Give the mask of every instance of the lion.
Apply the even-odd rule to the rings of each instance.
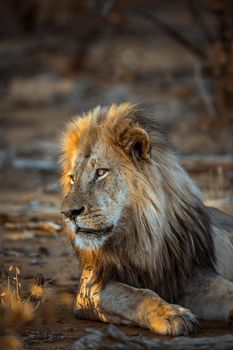
[[[75,304],[75,315],[81,319],[99,320],[110,323],[141,326],[162,335],[186,335],[198,326],[198,319],[219,320],[231,320],[233,311],[233,241],[232,218],[213,209],[205,207],[198,189],[181,165],[172,144],[152,118],[146,116],[133,104],[125,103],[106,107],[98,107],[86,114],[77,117],[68,125],[63,137],[61,163],[62,171],[62,184],[65,195],[61,208],[64,219],[65,229],[77,254],[81,268],[81,276]]]

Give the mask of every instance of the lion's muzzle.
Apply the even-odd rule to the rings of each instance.
[[[66,210],[61,208],[61,214],[63,214],[63,215],[71,220],[75,220],[77,216],[81,215],[85,210],[85,208],[83,205],[81,208],[77,209],[70,209]]]
[[[112,226],[96,230],[88,228],[82,228],[77,226],[76,229],[76,233],[83,232],[81,233],[92,234],[107,234],[111,232],[113,228],[113,224]]]

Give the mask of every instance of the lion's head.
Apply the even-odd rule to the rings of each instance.
[[[213,248],[208,217],[201,202],[199,192],[185,171],[180,165],[171,144],[151,118],[145,118],[132,104],[122,104],[104,108],[98,107],[87,114],[77,118],[69,124],[64,135],[62,157],[62,183],[66,197],[63,202],[61,210],[65,218],[66,228],[71,237],[74,246],[79,250],[102,251],[101,258],[105,264],[110,266],[115,261],[118,277],[131,284],[142,286],[137,280],[136,273],[132,274],[132,267],[141,270],[141,277],[151,266],[151,272],[144,286],[153,289],[163,287],[166,293],[166,289],[175,290],[179,280],[185,280],[195,266],[213,267]],[[131,266],[131,270],[123,267],[123,264]],[[173,272],[174,268],[176,272],[175,278]]]
[[[75,240],[75,244],[82,248],[97,248],[104,244],[108,238],[116,233],[116,228],[130,206],[130,189],[137,180],[134,178],[138,162],[148,162],[150,158],[150,142],[148,134],[139,125],[135,119],[136,114],[133,106],[128,104],[118,106],[114,105],[109,108],[98,108],[83,117],[78,118],[69,125],[64,139],[62,163],[64,172],[62,180],[66,195],[61,210],[66,218],[66,223]]]

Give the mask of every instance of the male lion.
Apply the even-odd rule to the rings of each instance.
[[[132,324],[141,326],[163,335],[183,335],[194,329],[197,324],[197,317],[203,319],[227,319],[232,315],[233,305],[233,272],[233,231],[229,231],[233,220],[224,214],[218,218],[218,211],[204,206],[197,188],[180,164],[171,144],[155,123],[145,118],[130,104],[121,104],[103,108],[99,107],[70,123],[64,136],[63,144],[62,167],[63,171],[62,182],[66,196],[61,207],[67,232],[79,259],[82,271],[75,309],[77,317],[119,324]],[[210,218],[210,214],[215,217],[213,222]]]

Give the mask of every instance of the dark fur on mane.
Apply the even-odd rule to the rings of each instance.
[[[209,218],[203,206],[199,204],[185,212],[186,219],[177,216],[177,221],[170,224],[170,228],[173,235],[172,240],[170,236],[165,234],[161,247],[160,258],[153,270],[146,269],[141,266],[139,260],[137,265],[130,258],[128,249],[137,251],[137,243],[135,240],[135,246],[128,248],[128,239],[124,239],[116,245],[110,241],[103,251],[107,263],[102,266],[102,263],[98,264],[100,268],[98,278],[105,281],[111,279],[115,279],[123,283],[139,288],[147,288],[153,290],[168,302],[177,302],[188,282],[198,271],[203,270],[215,271],[215,259],[214,248],[211,233],[211,227]],[[117,258],[113,263],[111,255],[117,256],[121,256],[121,261],[117,264]],[[140,235],[135,226],[134,228],[134,236]],[[147,252],[144,252],[146,258]],[[174,246],[174,240],[176,241]]]
[[[131,238],[125,236],[121,229],[119,223],[119,232],[117,242],[113,241],[103,248],[101,260],[105,261],[105,263],[100,262],[99,267],[102,266],[99,272],[99,278],[106,280],[114,278],[129,285],[140,288],[147,288],[155,291],[162,297],[169,302],[176,302],[190,278],[201,270],[215,271],[215,254],[211,231],[211,223],[207,212],[203,204],[196,193],[192,193],[190,185],[186,180],[192,183],[190,179],[183,169],[176,158],[174,146],[161,129],[152,119],[143,117],[141,113],[134,113],[134,122],[138,124],[149,133],[152,148],[151,157],[158,165],[162,164],[160,169],[163,179],[163,191],[167,192],[166,202],[168,200],[166,211],[166,225],[162,234],[163,238],[159,248],[159,258],[154,260],[153,269],[149,260],[147,265],[143,266],[140,261],[135,261],[132,256],[140,257],[147,260],[147,252],[142,250],[138,243],[141,238],[140,226],[137,225],[137,219],[131,207],[125,214],[123,221],[126,221],[128,226],[131,225]],[[180,189],[175,187],[176,181],[173,183],[172,176],[179,176],[174,168],[174,175],[168,163],[167,173],[163,173],[162,165],[166,168],[166,164],[163,163],[169,162],[168,154],[173,154],[179,171],[187,176],[181,185],[184,193],[180,193]],[[146,231],[147,237],[153,246],[154,233],[148,226]],[[143,162],[143,174],[145,177],[145,166],[148,166],[148,174],[151,174],[150,168],[154,166],[149,162]],[[135,165],[140,173],[140,161]],[[120,255],[122,261],[117,261]]]

